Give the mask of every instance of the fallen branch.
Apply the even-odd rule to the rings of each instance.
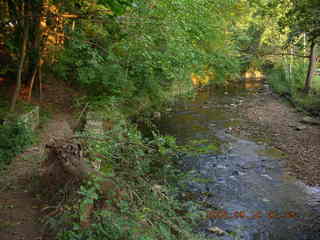
[[[292,53],[294,54],[288,53],[278,53],[280,54],[274,53],[270,53],[272,54],[263,54],[260,56],[292,56],[304,58],[310,58],[310,56],[308,56],[296,54]]]

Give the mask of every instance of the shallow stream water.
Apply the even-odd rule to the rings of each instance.
[[[181,160],[181,168],[194,177],[187,180],[187,195],[191,196],[192,201],[201,202],[204,210],[209,217],[200,223],[196,230],[206,235],[208,239],[219,239],[223,240],[234,239],[257,240],[320,240],[320,235],[318,226],[320,207],[320,188],[307,186],[286,173],[284,166],[284,160],[281,154],[261,140],[245,139],[234,135],[230,129],[246,123],[239,116],[237,108],[244,100],[248,101],[252,95],[259,91],[265,91],[263,82],[244,82],[229,89],[213,89],[200,92],[195,99],[179,102],[172,113],[163,119],[160,124],[162,131],[176,137],[178,144],[183,145],[198,142],[198,148],[212,144],[219,145],[220,151],[215,151],[190,155],[186,154]]]

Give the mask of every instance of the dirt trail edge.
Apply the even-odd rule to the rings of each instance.
[[[70,116],[66,116],[63,114],[58,114],[46,123],[40,135],[41,143],[26,150],[26,151],[15,158],[7,171],[1,178],[0,187],[1,185],[0,206],[1,215],[0,224],[0,240],[39,240],[43,238],[45,228],[41,222],[42,211],[47,205],[39,199],[34,189],[39,173],[40,165],[41,162],[45,156],[44,151],[44,145],[54,138],[63,138],[67,136],[72,136],[73,133],[69,124],[66,120]]]
[[[37,188],[39,185],[40,165],[45,157],[44,146],[55,138],[64,138],[72,135],[75,121],[74,118],[74,108],[72,104],[76,96],[80,93],[64,82],[54,79],[48,79],[43,90],[46,97],[41,103],[34,101],[41,108],[50,113],[50,120],[48,120],[38,129],[39,133],[39,143],[31,147],[14,159],[4,174],[0,176],[0,240],[51,240],[50,237],[45,237],[45,226],[42,220],[48,205],[40,199]]]
[[[256,139],[262,139],[266,140],[274,147],[285,153],[287,160],[286,162],[289,174],[301,180],[308,185],[320,185],[320,126],[302,123],[306,115],[298,111],[283,99],[266,88],[259,92],[251,98],[248,98],[238,109],[240,113],[241,117],[244,122],[237,131],[242,132],[249,137],[253,137]]]

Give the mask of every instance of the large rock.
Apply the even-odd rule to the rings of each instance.
[[[300,122],[307,124],[314,125],[320,125],[320,120],[312,118],[312,117],[307,116],[303,118]]]

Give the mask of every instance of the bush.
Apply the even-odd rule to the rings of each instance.
[[[268,81],[273,89],[278,93],[283,95],[287,95],[294,96],[298,91],[298,90],[303,88],[304,87],[304,83],[307,71],[307,64],[301,61],[297,61],[292,64],[292,71],[290,75],[289,72],[289,65],[282,63],[277,65],[272,69],[270,71],[267,75],[268,75]]]
[[[58,232],[57,240],[98,239],[114,240],[125,239],[132,240],[136,239],[145,240],[165,239],[170,240],[187,239],[199,240],[203,238],[192,233],[192,229],[195,219],[199,219],[203,213],[195,210],[196,202],[192,207],[185,202],[181,202],[176,199],[178,188],[176,184],[183,174],[175,168],[171,156],[176,151],[175,138],[167,136],[161,136],[154,132],[152,139],[145,139],[137,128],[124,119],[118,119],[111,130],[99,135],[80,135],[82,139],[87,139],[86,146],[88,161],[101,161],[100,172],[106,176],[110,176],[122,193],[121,197],[105,198],[99,194],[99,179],[93,178],[80,187],[79,194],[75,199],[69,199],[69,203],[64,204],[64,214],[51,219],[52,232]],[[79,221],[84,217],[90,204],[94,205],[94,211],[89,217],[90,226],[84,227]]]
[[[319,115],[320,107],[320,102],[319,98],[320,88],[319,84],[320,80],[318,76],[314,77],[312,84],[312,90],[310,94],[306,94],[302,91],[306,77],[307,73],[307,64],[302,61],[296,61],[292,66],[292,70],[291,79],[289,76],[289,66],[283,63],[277,65],[269,71],[268,76],[268,81],[275,92],[281,95],[288,97],[295,106],[301,110],[304,110],[314,115]]]
[[[27,129],[24,123],[20,122],[12,122],[14,123],[9,123],[2,125],[0,125],[0,169],[2,169],[7,165],[9,164],[13,157],[22,152],[25,148],[31,144],[32,144],[33,140],[31,130]]]
[[[187,88],[191,85],[191,74],[204,75],[206,71],[212,75],[215,82],[222,82],[238,75],[239,71],[239,60],[236,48],[231,40],[225,44],[229,36],[224,33],[226,29],[224,25],[232,16],[221,17],[218,9],[225,7],[234,7],[233,2],[220,1],[216,3],[206,0],[202,0],[198,2],[188,1],[176,2],[156,1],[141,1],[126,14],[117,20],[111,20],[107,18],[103,18],[107,24],[96,24],[86,20],[79,21],[77,30],[71,31],[69,40],[65,40],[65,47],[58,57],[58,63],[54,66],[54,70],[57,75],[67,80],[71,80],[84,87],[95,96],[100,95],[121,97],[130,100],[147,98],[154,102],[166,98],[174,86],[179,86]]]

